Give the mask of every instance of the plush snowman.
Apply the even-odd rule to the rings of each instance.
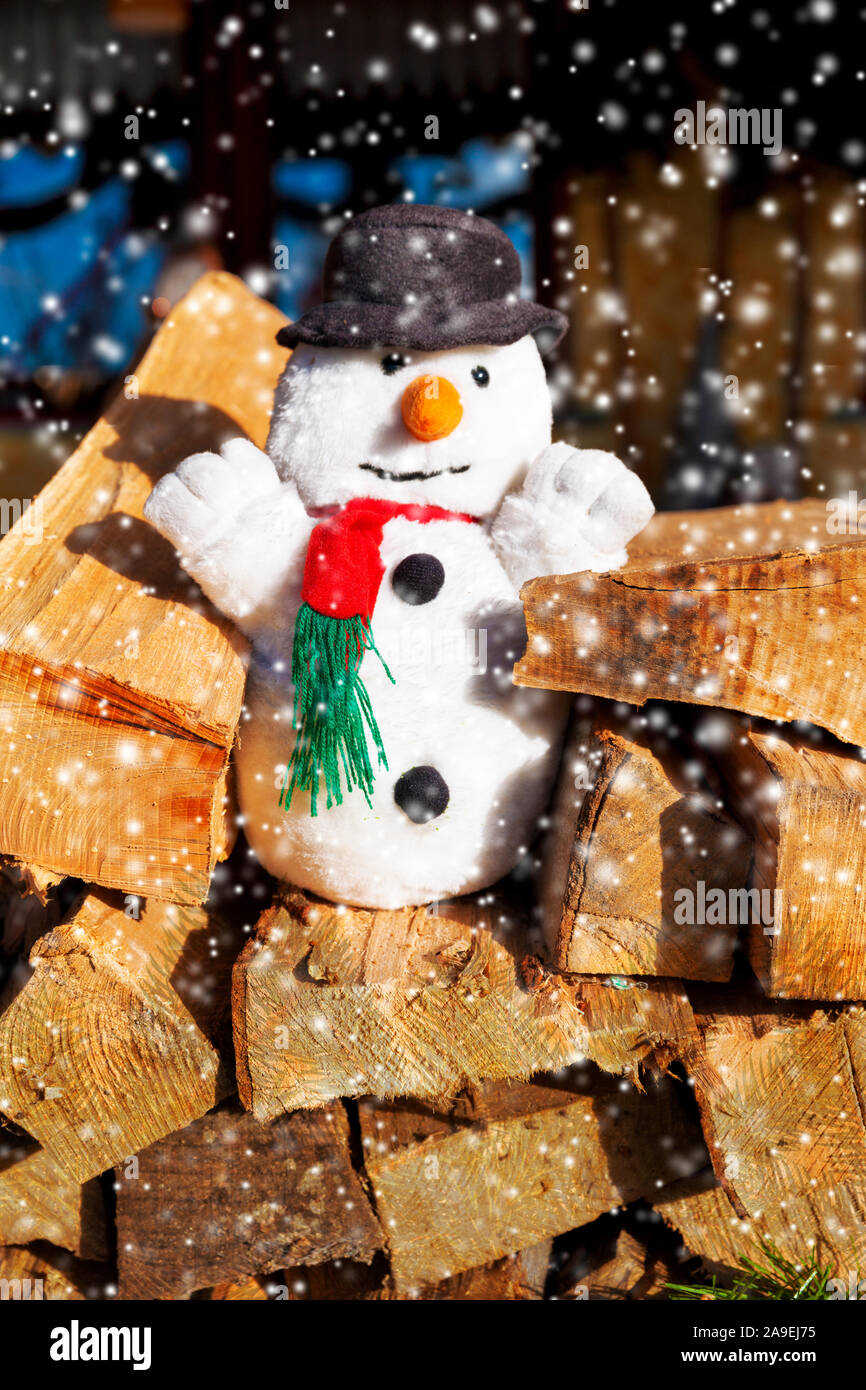
[[[370,210],[351,221],[330,246],[325,269],[325,302],[280,332],[279,341],[294,350],[278,384],[266,454],[243,438],[187,459],[153,489],[144,514],[176,548],[187,571],[250,639],[252,651],[237,757],[240,806],[247,838],[263,865],[277,877],[337,902],[392,909],[480,889],[510,871],[530,843],[552,787],[568,702],[558,693],[516,688],[511,671],[526,642],[518,589],[532,575],[619,568],[627,545],[654,510],[642,483],[612,454],[551,444],[551,407],[536,333],[555,341],[566,327],[560,314],[518,297],[520,262],[507,236],[483,218],[436,207],[397,205]]]

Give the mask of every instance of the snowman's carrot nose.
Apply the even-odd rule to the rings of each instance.
[[[407,427],[417,439],[427,442],[443,438],[452,432],[460,422],[463,413],[459,395],[454,385],[446,378],[430,375],[416,377],[406,388],[402,397],[402,416]]]

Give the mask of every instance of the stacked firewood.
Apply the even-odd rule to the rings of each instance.
[[[566,173],[561,186],[556,289],[572,323],[568,339],[574,443],[619,451],[665,505],[797,495],[803,478],[812,495],[842,497],[862,485],[866,419],[863,402],[866,379],[866,213],[856,177],[814,162],[775,163],[760,184],[727,196],[719,146],[678,146],[663,165],[646,152],[633,151],[618,167]]]
[[[140,516],[153,479],[183,456],[243,431],[261,444],[282,352],[272,344],[280,316],[228,276],[211,275],[178,307],[113,405],[40,498],[42,543],[17,527],[2,543],[0,934],[0,1291],[18,1297],[206,1299],[498,1299],[658,1297],[688,1257],[723,1272],[762,1234],[799,1260],[815,1245],[843,1272],[863,1264],[864,1136],[860,1099],[866,1078],[864,890],[860,893],[866,775],[858,754],[864,673],[855,636],[866,556],[858,537],[828,537],[821,507],[807,503],[658,518],[620,573],[537,579],[524,592],[530,638],[516,679],[579,692],[534,898],[522,881],[470,898],[392,913],[338,907],[265,879],[234,835],[228,758],[242,714],[246,647],[179,570],[174,554]],[[768,894],[773,921],[731,918]]]

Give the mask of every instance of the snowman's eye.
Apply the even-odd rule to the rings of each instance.
[[[471,374],[472,378],[481,389],[489,385],[490,379],[489,371],[484,367],[479,365],[472,369]]]
[[[381,361],[381,367],[384,373],[389,376],[394,374],[406,366],[408,361],[407,357],[400,353],[394,352],[386,355]]]

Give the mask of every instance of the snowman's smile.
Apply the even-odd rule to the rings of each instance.
[[[414,481],[427,480],[439,477],[446,473],[453,474],[460,474],[470,470],[471,465],[454,466],[429,472],[415,470],[401,473],[381,468],[370,463],[366,462],[359,465],[360,470],[372,472],[379,479],[385,481]]]

